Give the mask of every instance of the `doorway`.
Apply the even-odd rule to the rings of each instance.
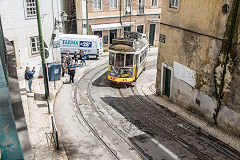
[[[113,29],[115,30],[110,30],[109,33],[109,43],[112,44],[112,40],[115,39],[116,39],[117,35],[117,29]]]
[[[155,24],[150,24],[149,33],[149,44],[152,46],[154,46],[155,32]]]
[[[171,84],[172,70],[169,66],[163,65],[162,70],[162,86],[161,84],[162,91],[162,95],[164,95],[168,97],[170,97],[171,91]]]

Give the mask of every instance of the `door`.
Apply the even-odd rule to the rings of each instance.
[[[169,97],[170,96],[170,92],[171,78],[171,70],[166,68],[165,69],[165,83],[164,81],[165,85],[164,87],[165,89],[165,93],[164,94]]]
[[[154,45],[155,31],[155,24],[150,24],[149,35],[149,43],[152,47]]]
[[[117,33],[117,29],[113,30],[110,30],[109,35],[109,43],[112,44],[112,40],[115,39],[116,39]]]

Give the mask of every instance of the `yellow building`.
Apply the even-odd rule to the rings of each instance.
[[[158,94],[168,98],[174,102],[205,117],[208,121],[215,122],[220,126],[239,135],[240,131],[240,91],[240,77],[239,56],[240,56],[239,45],[235,45],[239,42],[240,38],[238,37],[239,33],[239,0],[199,0],[195,1],[191,0],[166,0],[162,2],[162,11],[160,21],[160,36],[157,72],[156,89]]]
[[[88,10],[89,28],[91,34],[102,36],[105,49],[107,49],[108,45],[112,43],[112,39],[122,36],[130,31],[134,32],[137,31],[147,35],[145,36],[149,38],[149,43],[156,46],[158,44],[159,36],[159,26],[158,22],[160,17],[162,0],[103,0],[93,0],[88,2],[87,6]],[[76,0],[76,7],[77,29],[77,34],[87,34],[87,20],[86,0]]]

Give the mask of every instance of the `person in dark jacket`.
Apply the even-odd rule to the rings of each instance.
[[[28,66],[27,65],[25,72],[25,79],[29,81],[28,82],[29,92],[35,92],[32,90],[32,86],[33,76],[35,72],[35,68],[34,66],[32,71],[30,71],[30,67]]]
[[[76,50],[74,53],[74,58],[76,66],[78,63],[78,58]]]
[[[69,71],[70,79],[69,83],[72,83],[70,82],[74,83],[74,79],[76,66],[75,65],[73,61],[72,61],[70,65],[68,67]]]

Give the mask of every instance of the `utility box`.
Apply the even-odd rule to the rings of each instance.
[[[49,63],[47,64],[48,72],[49,81],[60,80],[61,74],[61,64],[55,63]]]

